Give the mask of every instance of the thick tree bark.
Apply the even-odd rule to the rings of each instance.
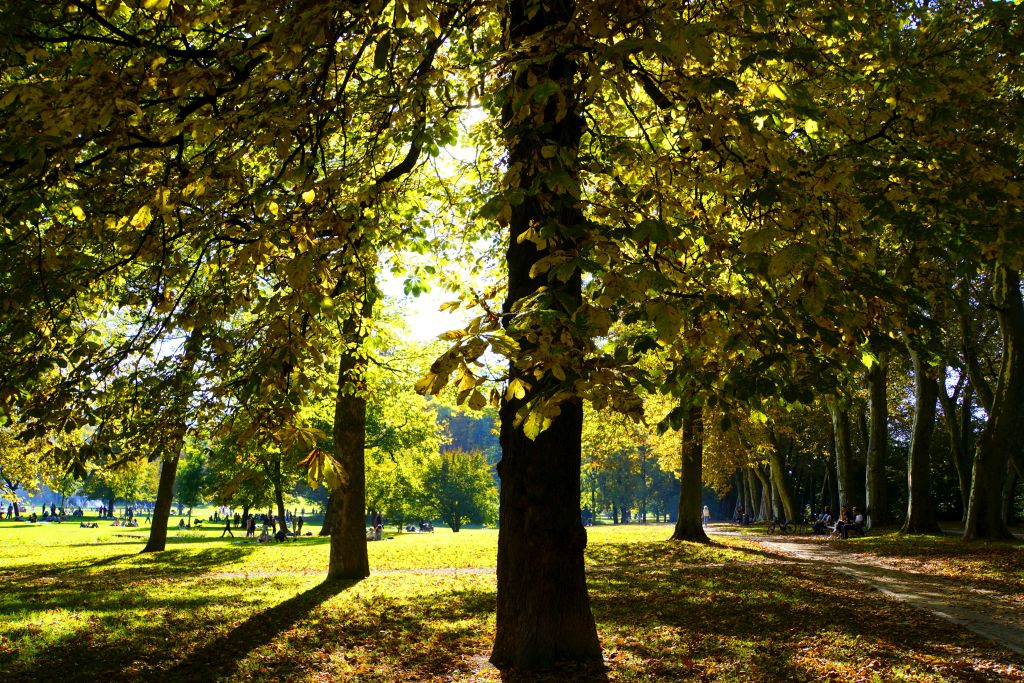
[[[917,534],[939,533],[940,529],[935,518],[930,486],[930,448],[935,419],[939,387],[937,372],[922,359],[919,351],[908,346],[915,377],[915,407],[908,461],[908,502],[907,517],[902,529],[902,533]]]
[[[1013,521],[1013,496],[1018,477],[1016,469],[1012,462],[1007,462],[1007,471],[1002,493],[1002,508],[1001,513],[1003,524],[1008,527]]]
[[[510,381],[525,382],[529,389],[521,399],[506,393],[499,407],[501,459],[497,467],[500,478],[496,632],[491,661],[501,669],[538,670],[560,661],[601,664],[602,656],[587,591],[583,557],[587,534],[580,520],[580,478],[583,401],[572,394],[572,382],[562,383],[549,374],[538,380],[529,364],[540,339],[554,334],[569,373],[575,373],[589,342],[574,325],[572,318],[582,304],[582,273],[577,269],[559,278],[532,271],[535,264],[552,253],[575,254],[586,236],[586,221],[575,194],[579,176],[578,162],[583,123],[576,64],[564,42],[571,41],[575,4],[570,0],[509,0],[505,39],[512,60],[503,117],[508,169],[516,168],[521,200],[510,205],[509,238],[506,255],[508,290],[501,321],[520,349],[510,362]],[[531,441],[516,414],[561,391],[560,413]],[[528,95],[536,83],[550,83],[559,93],[540,103]],[[542,323],[519,311],[523,307],[546,312]],[[555,173],[565,181],[557,184],[547,182]],[[542,155],[542,149],[554,147],[555,154]],[[543,243],[526,238],[538,234]]]
[[[168,522],[173,499],[175,477],[179,459],[179,454],[175,453],[164,459],[161,464],[158,488],[153,514],[149,538],[147,544],[142,552],[160,552],[165,550],[168,527]]]
[[[356,354],[344,351],[339,360],[339,375],[333,429],[333,462],[341,473],[340,480],[336,482],[331,494],[335,510],[331,534],[328,579],[350,580],[363,578],[369,575],[367,546],[364,518],[366,507],[365,462],[365,437],[366,407],[363,363]],[[344,330],[351,335],[356,335],[361,322],[349,319]]]
[[[1007,458],[1019,456],[1024,442],[1024,321],[1024,306],[1022,302],[1019,272],[997,263],[995,267],[992,297],[997,314],[1002,341],[1000,369],[987,421],[976,448],[969,508],[964,533],[964,539],[1005,538],[1011,534],[1003,522],[1001,501]]]
[[[700,408],[690,406],[684,418],[681,433],[681,460],[679,513],[671,539],[682,541],[710,542],[704,530],[701,517],[703,480],[702,475],[703,445],[703,420]]]
[[[840,407],[837,401],[829,401],[829,409],[831,413],[835,445],[836,463],[836,478],[838,486],[839,505],[844,506],[856,504],[853,499],[855,494],[852,473],[853,454],[850,429],[849,412],[845,407]]]
[[[887,370],[889,360],[887,352],[880,352],[876,363],[868,370],[867,377],[870,411],[869,431],[867,439],[865,524],[869,528],[891,524],[886,493],[885,469],[888,456]]]

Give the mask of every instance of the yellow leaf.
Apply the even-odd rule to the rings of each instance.
[[[819,124],[815,120],[808,118],[804,123],[804,129],[808,135],[812,136],[812,137],[816,135],[819,129]]]
[[[771,84],[768,89],[768,94],[773,97],[783,101],[787,100],[787,96],[783,89],[777,84]]]
[[[268,209],[273,216],[277,217],[279,213],[279,205],[275,202],[271,201],[268,205]]]
[[[80,221],[84,221],[86,216],[84,210],[79,206],[74,206],[72,209],[72,215]]]
[[[316,194],[315,195],[315,190],[311,189],[302,193],[301,196],[304,202],[308,204],[313,202],[315,198]]]

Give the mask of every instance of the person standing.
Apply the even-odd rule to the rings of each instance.
[[[709,508],[706,504],[704,507],[703,505],[702,516],[703,526],[706,527],[709,525],[710,519],[710,512]]]

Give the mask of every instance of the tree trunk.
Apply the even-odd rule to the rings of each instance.
[[[535,264],[551,254],[577,254],[588,228],[578,200],[579,148],[583,125],[578,66],[560,39],[563,28],[571,26],[576,11],[573,0],[509,0],[505,29],[510,63],[503,119],[508,168],[517,168],[519,197],[510,208],[509,237],[506,255],[508,286],[502,323],[519,348],[510,361],[509,378],[530,386],[523,397],[504,395],[499,410],[502,457],[497,466],[500,478],[496,632],[491,661],[501,669],[541,670],[560,660],[600,665],[602,656],[587,591],[583,555],[587,535],[580,518],[580,489],[582,400],[573,395],[572,380],[561,382],[548,372],[539,380],[529,364],[540,339],[555,337],[569,373],[579,366],[588,343],[572,319],[582,304],[582,273],[577,269],[558,278],[547,272],[532,272]],[[561,393],[560,411],[532,441],[515,417],[556,393]],[[540,102],[528,95],[537,83],[550,83],[558,94]],[[522,306],[545,313],[542,321],[519,311]],[[566,180],[556,185],[546,181],[555,174]],[[536,233],[543,241],[527,239]],[[554,155],[540,153],[553,147]]]
[[[690,406],[684,417],[681,432],[681,460],[679,513],[671,539],[681,541],[711,542],[704,531],[702,520],[702,499],[703,421],[701,408]]]
[[[867,376],[870,410],[870,416],[866,462],[866,483],[865,526],[871,528],[892,524],[886,493],[885,469],[888,456],[887,370],[889,360],[887,352],[880,352],[877,360],[868,371]]]
[[[854,488],[851,471],[853,458],[848,409],[840,406],[837,401],[829,401],[829,409],[831,414],[835,444],[836,462],[836,480],[838,485],[839,505],[844,506],[851,505]]]
[[[937,372],[922,359],[919,351],[908,346],[915,377],[915,407],[910,446],[908,456],[908,502],[907,517],[902,529],[903,534],[924,534],[939,533],[940,529],[935,519],[930,487],[930,446],[934,425],[939,388]]]
[[[280,528],[287,532],[288,529],[286,521],[285,509],[283,499],[283,476],[281,466],[282,455],[278,454],[274,460],[274,471],[273,482],[274,496],[277,509],[277,517]]]
[[[796,519],[796,507],[789,478],[776,441],[774,448],[770,449],[769,458],[772,478],[779,504],[787,521]]]
[[[760,503],[760,507],[758,511],[758,520],[763,521],[770,520],[772,513],[771,509],[772,501],[772,484],[770,480],[770,471],[766,474],[760,465],[750,470],[761,486]]]
[[[752,468],[747,467],[742,470],[746,484],[746,488],[750,493],[751,504],[750,513],[752,519],[756,521],[764,521],[760,514],[761,500],[755,481],[755,476]]]
[[[966,434],[962,431],[965,413],[967,429],[970,429],[970,414],[971,409],[970,394],[970,384],[965,384],[962,396],[963,404],[961,413],[958,417],[955,397],[947,394],[945,388],[940,386],[939,399],[943,410],[944,420],[949,438],[951,455],[957,475],[962,507],[962,522],[966,522],[966,517],[969,503],[971,476],[971,463],[967,448]]]
[[[1012,462],[1007,462],[1007,471],[1002,493],[1002,508],[1001,515],[1003,523],[1008,529],[1013,520],[1013,507],[1014,491],[1017,481],[1017,472]]]
[[[365,434],[366,412],[365,385],[363,361],[355,354],[347,351],[342,353],[339,362],[339,375],[333,429],[334,463],[342,473],[331,494],[328,506],[335,509],[331,533],[328,579],[360,579],[369,575],[365,520],[366,501],[365,480]],[[362,323],[353,316],[345,323],[346,339],[357,335]]]
[[[162,462],[160,472],[158,488],[153,514],[149,538],[147,544],[142,552],[161,552],[165,549],[168,530],[168,522],[173,499],[174,482],[180,454],[174,453]]]
[[[330,536],[333,529],[338,505],[334,491],[332,491],[329,496],[325,507],[323,523],[318,535],[321,536]]]
[[[968,540],[987,538],[996,539],[1009,537],[1010,533],[1003,521],[1001,499],[1007,459],[1012,454],[1017,457],[1024,445],[1024,328],[1024,304],[1021,297],[1019,272],[997,262],[993,280],[993,300],[999,323],[1002,345],[1000,368],[989,415],[975,451],[972,485],[964,537]]]

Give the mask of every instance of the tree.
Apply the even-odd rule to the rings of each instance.
[[[458,532],[465,522],[492,524],[497,517],[496,492],[491,467],[481,451],[466,452],[459,450],[449,450],[434,457],[429,461],[423,479],[426,497],[435,514],[446,522],[453,532]]]
[[[205,458],[201,451],[195,451],[186,458],[184,463],[179,469],[175,483],[175,497],[179,505],[188,508],[188,523],[191,527],[191,517],[193,508],[203,503],[207,496],[209,485],[209,472],[206,467]]]

